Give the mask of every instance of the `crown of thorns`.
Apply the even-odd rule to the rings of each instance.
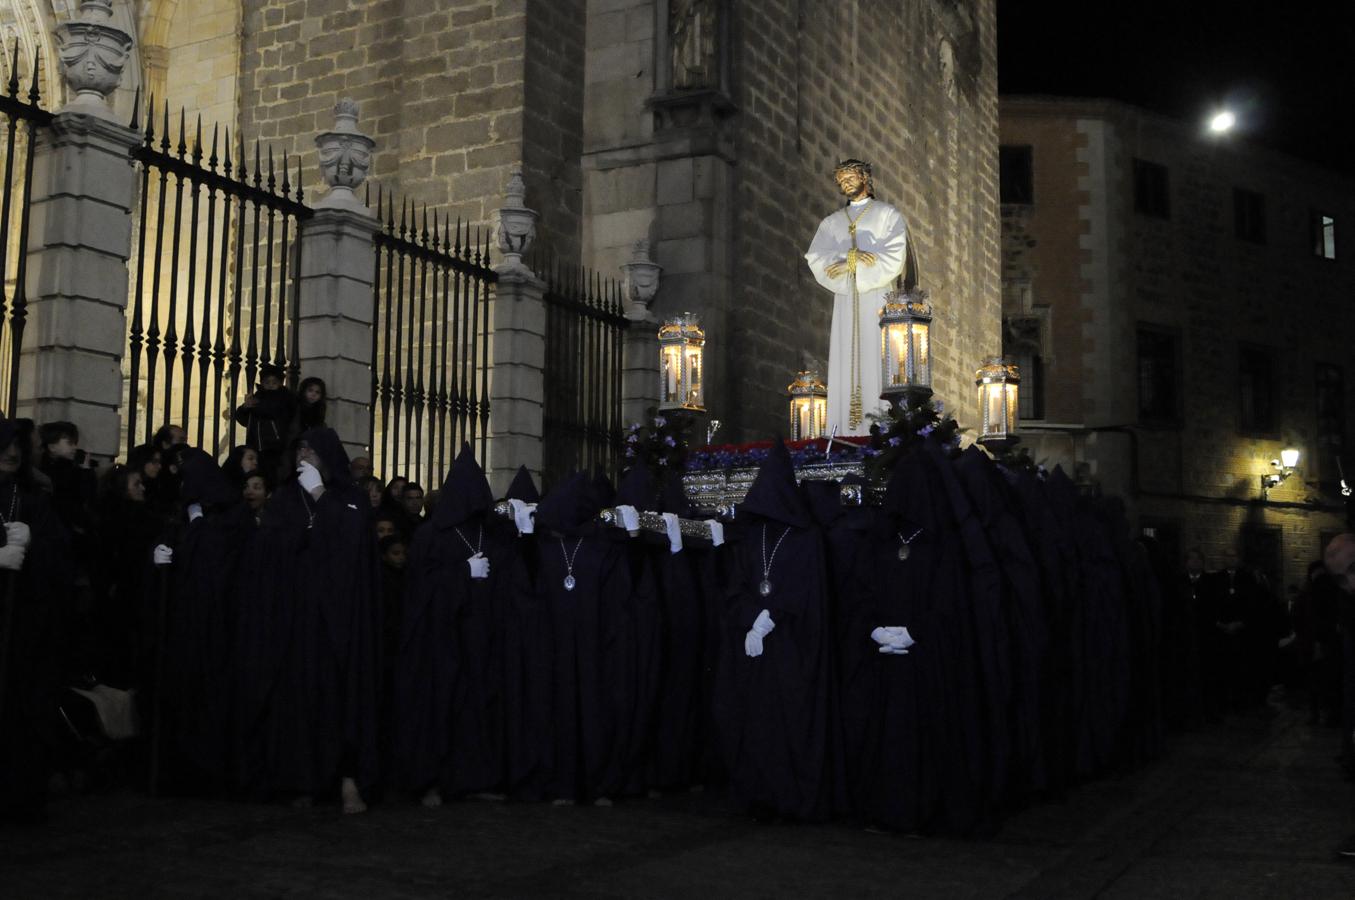
[[[855,171],[863,176],[868,178],[872,177],[872,167],[869,163],[853,158],[848,158],[838,163],[834,170],[834,175],[845,170],[850,170]]]

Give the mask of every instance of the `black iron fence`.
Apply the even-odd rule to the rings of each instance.
[[[4,132],[3,157],[0,161],[0,277],[4,278],[0,292],[0,403],[4,404],[0,414],[16,415],[20,355],[27,316],[27,251],[33,175],[33,146],[37,128],[48,124],[53,116],[40,107],[39,81],[36,67],[26,96],[21,95],[19,47],[16,43],[8,81],[0,98],[0,118]]]
[[[215,127],[205,141],[200,119],[190,134],[180,113],[174,138],[168,107],[163,108],[158,135],[152,111],[147,117],[142,144],[132,153],[142,175],[131,283],[126,364],[129,372],[123,410],[126,449],[148,440],[159,426],[172,422],[185,426],[190,443],[218,454],[243,439],[244,431],[231,420],[238,404],[253,390],[262,365],[284,368],[294,386],[299,371],[297,284],[300,245],[296,238],[299,224],[313,214],[304,202],[299,160],[278,159],[258,143],[232,146],[230,136]]]
[[[549,487],[572,472],[600,468],[615,477],[622,443],[621,394],[624,331],[629,322],[622,313],[622,295],[619,283],[603,279],[585,269],[551,264],[544,274],[548,286],[545,296],[547,314],[545,359],[543,482]]]
[[[371,445],[374,470],[388,479],[402,474],[429,489],[437,487],[463,442],[472,444],[480,461],[486,458],[489,417],[489,356],[491,287],[498,277],[489,266],[488,232],[402,202],[397,212],[395,200],[378,188],[376,210],[383,227],[375,235]]]

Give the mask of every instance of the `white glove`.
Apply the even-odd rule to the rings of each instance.
[[[317,469],[309,462],[302,460],[297,465],[298,482],[302,488],[313,495],[316,489],[323,487],[323,479]]]
[[[190,524],[197,519],[203,517],[203,510],[200,503],[191,503],[186,508],[187,517]]]
[[[6,523],[5,528],[7,545],[19,547],[25,549],[31,544],[31,531],[27,523],[15,521]]]
[[[156,566],[168,566],[172,564],[173,560],[173,549],[167,545],[163,544],[158,544],[153,551],[153,561]]]
[[[667,534],[670,544],[670,553],[675,554],[679,552],[683,549],[683,545],[680,527],[680,519],[675,513],[662,513]]]
[[[518,499],[510,499],[509,503],[512,508],[514,521],[520,535],[530,534],[534,533],[534,517],[536,504],[530,504]]]
[[[0,569],[6,569],[17,571],[21,569],[26,555],[26,548],[21,546],[11,545],[0,547]]]
[[[709,519],[705,521],[709,527],[711,539],[713,546],[721,546],[724,542],[723,523],[715,519]]]
[[[764,609],[759,614],[745,638],[745,652],[747,656],[756,658],[763,653],[763,640],[775,627],[768,610]]]
[[[906,627],[900,626],[889,626],[887,627],[878,627],[871,632],[871,638],[880,644],[879,652],[892,655],[906,655],[909,647],[913,646],[915,642]]]
[[[490,572],[490,561],[481,553],[478,552],[467,559],[472,579],[484,579],[488,577]]]
[[[640,530],[639,517],[639,512],[634,506],[626,505],[619,505],[615,508],[618,520],[618,525],[626,530],[631,537],[635,537],[639,535]]]

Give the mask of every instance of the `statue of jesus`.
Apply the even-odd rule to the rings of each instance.
[[[827,424],[841,435],[867,435],[865,413],[878,407],[881,390],[880,337],[878,314],[886,292],[905,266],[907,227],[902,215],[895,208],[874,198],[871,165],[854,158],[841,161],[833,172],[838,188],[848,201],[845,206],[822,220],[805,257],[818,283],[834,294],[829,356]]]

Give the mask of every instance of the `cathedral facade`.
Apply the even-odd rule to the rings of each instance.
[[[806,365],[825,367],[832,297],[816,285],[802,258],[817,222],[839,202],[831,177],[835,160],[854,156],[874,163],[877,194],[907,216],[920,280],[936,307],[932,353],[936,394],[964,423],[973,420],[975,366],[1001,349],[995,0],[846,0],[827,4],[800,0],[114,0],[116,19],[139,40],[114,106],[130,120],[136,95],[249,141],[257,137],[280,154],[300,155],[303,171],[318,182],[314,136],[331,125],[336,100],[350,96],[362,104],[361,128],[377,140],[371,186],[473,223],[491,224],[511,172],[523,170],[529,205],[540,213],[536,258],[581,264],[613,279],[643,240],[664,274],[651,314],[656,320],[685,310],[700,314],[707,333],[708,406],[732,441],[785,431],[785,385]],[[51,27],[78,12],[77,0],[10,0],[0,8],[0,25],[22,68],[54,71]],[[52,83],[47,96],[54,109],[62,86]]]

